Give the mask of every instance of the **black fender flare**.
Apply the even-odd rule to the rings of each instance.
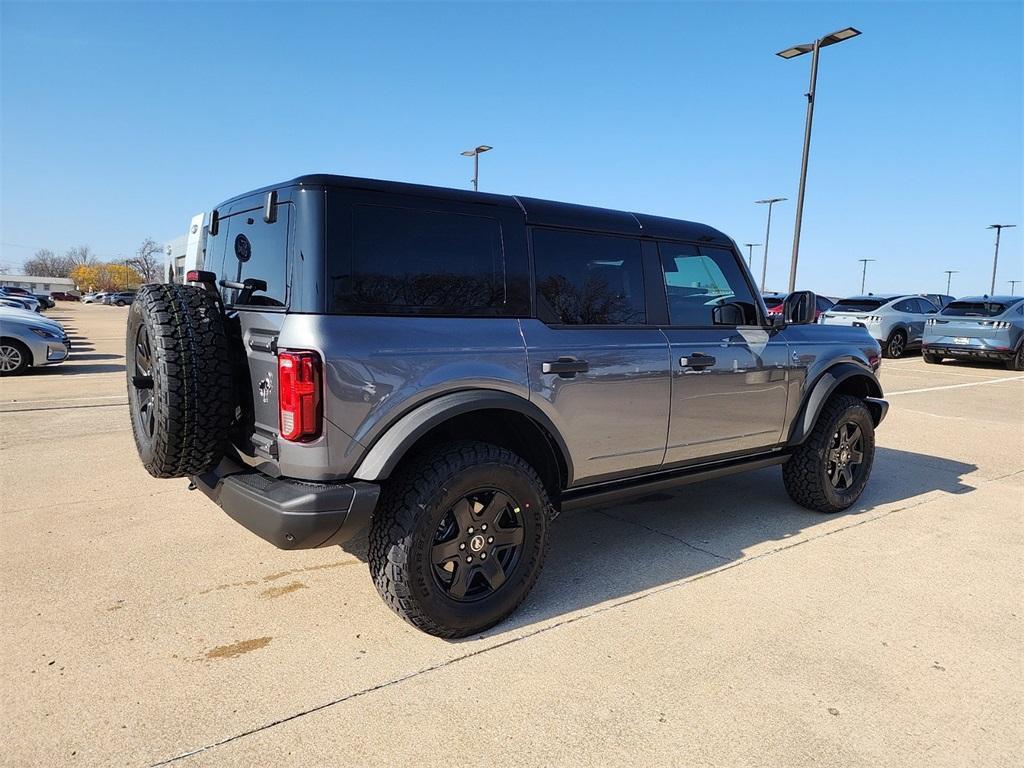
[[[807,388],[796,419],[791,427],[787,445],[792,446],[799,445],[812,431],[822,408],[832,394],[846,381],[859,377],[865,380],[865,388],[869,395],[864,399],[871,412],[876,426],[884,419],[888,409],[888,403],[882,399],[882,389],[875,375],[869,368],[850,362],[841,362],[829,367],[818,377],[813,385]]]
[[[572,482],[573,466],[568,448],[556,427],[540,408],[526,399],[511,393],[492,390],[463,390],[438,397],[419,406],[402,416],[380,436],[360,462],[354,474],[355,479],[377,482],[389,476],[409,449],[429,431],[455,416],[478,410],[503,410],[518,413],[530,419],[551,437],[565,464],[567,472],[567,484]]]

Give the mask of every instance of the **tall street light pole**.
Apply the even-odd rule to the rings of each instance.
[[[460,155],[474,158],[474,173],[472,181],[474,191],[478,191],[479,163],[479,155],[494,148],[486,145],[480,145],[471,150],[463,151]]]
[[[1009,280],[1010,288],[1010,295],[1015,297],[1015,285],[1023,281],[1019,280]]]
[[[766,232],[766,236],[764,246],[762,273],[760,285],[760,289],[763,293],[765,289],[767,260],[768,256],[768,247],[770,232],[772,206],[778,202],[784,201],[788,198],[780,197],[775,197],[755,201],[756,204],[768,204],[768,212]]]
[[[951,277],[952,274],[956,274],[960,271],[952,270],[945,270],[944,273],[947,274],[947,295],[950,295]]]
[[[806,180],[813,116],[820,48],[840,42],[862,34],[851,26],[818,39],[811,43],[796,45],[779,52],[777,55],[785,59],[795,58],[808,52],[812,53],[812,59],[809,90],[806,94],[807,106],[805,129],[799,186],[789,281],[789,291],[793,292],[795,287]]]
[[[868,262],[873,262],[877,260],[873,259],[869,259],[865,258],[857,260],[862,263],[862,277],[861,294],[863,294],[865,290],[866,280],[866,267]]]
[[[757,243],[746,243],[744,244],[748,249],[748,267],[752,267],[752,248],[761,245]]]
[[[1012,224],[992,224],[986,228],[996,230],[996,235],[992,277],[990,295],[995,295],[996,274],[999,250],[1001,230],[1004,228],[1012,228],[1017,226]]]

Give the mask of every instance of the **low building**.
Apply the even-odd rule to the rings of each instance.
[[[36,294],[48,294],[53,291],[64,292],[73,292],[77,293],[75,284],[72,278],[9,274],[0,274],[0,287],[15,287],[22,288]]]

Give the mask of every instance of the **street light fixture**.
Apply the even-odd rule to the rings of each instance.
[[[758,243],[744,243],[745,247],[748,247],[748,267],[752,267],[752,248],[758,246],[763,245]]]
[[[873,262],[877,260],[873,259],[869,259],[866,258],[857,260],[863,264],[862,271],[862,277],[861,294],[864,294],[865,289],[866,277],[866,267],[868,262]]]
[[[810,143],[819,55],[821,48],[830,45],[841,42],[861,34],[859,30],[852,27],[848,27],[818,39],[812,43],[796,45],[779,52],[777,55],[785,59],[791,59],[807,53],[812,53],[812,59],[809,90],[805,95],[808,101],[807,106],[804,142],[796,214],[789,283],[789,291],[794,292],[795,286],[801,226]]]
[[[994,255],[992,279],[990,292],[990,296],[995,294],[996,276],[1001,230],[1004,228],[1012,228],[1018,226],[1011,224],[994,224],[988,226],[987,229],[996,229],[995,251]]]
[[[762,272],[760,287],[762,293],[765,289],[767,260],[768,254],[768,245],[769,241],[772,207],[776,202],[784,201],[788,198],[780,197],[775,197],[755,201],[756,204],[768,204],[768,212],[765,243],[764,248]]]
[[[1011,296],[1015,296],[1015,285],[1023,281],[1019,280],[1009,280],[1010,288],[1011,286],[1010,293]]]
[[[947,295],[950,295],[951,277],[952,274],[956,274],[960,271],[954,270],[945,270],[944,273],[947,274]]]
[[[472,180],[474,191],[478,191],[479,155],[494,148],[487,145],[480,145],[471,150],[463,151],[460,155],[468,157],[473,157],[474,161],[474,175]]]

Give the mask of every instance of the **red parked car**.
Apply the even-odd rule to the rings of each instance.
[[[763,299],[767,308],[769,314],[782,314],[784,302],[788,294],[782,293],[769,293],[763,295]],[[814,321],[817,322],[820,315],[834,306],[835,302],[826,297],[818,295],[816,298],[816,308]]]
[[[50,297],[56,301],[81,301],[80,296],[65,292],[51,292]]]

